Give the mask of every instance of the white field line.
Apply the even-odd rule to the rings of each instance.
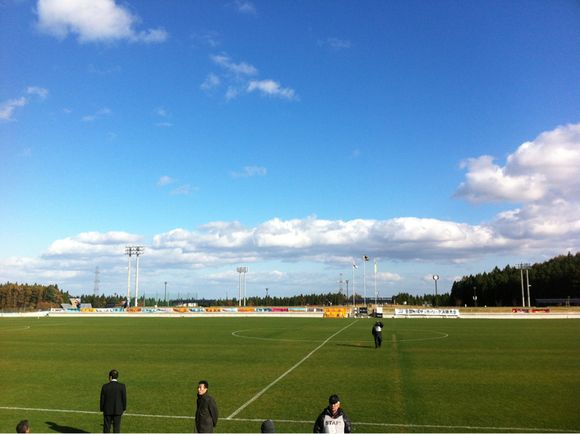
[[[458,429],[486,431],[496,431],[507,432],[512,431],[535,432],[563,432],[570,433],[579,432],[575,430],[558,429],[546,428],[501,427],[479,426],[458,425],[406,424],[384,423],[362,422],[354,422],[353,425],[360,425],[382,427],[430,428],[441,429]],[[29,408],[31,407],[0,407],[0,410],[33,411],[84,414],[100,415],[103,413],[96,411],[71,410],[61,409]],[[124,413],[124,416],[131,417],[159,418],[174,419],[185,419],[194,420],[195,416],[163,415],[128,413]],[[282,423],[289,423],[312,424],[312,420],[273,419],[273,422]],[[244,422],[252,422],[261,423],[265,419],[239,418],[228,418],[221,420]]]
[[[357,321],[352,322],[335,333],[329,337],[302,359],[276,379],[255,395],[248,401],[236,410],[230,415],[225,419],[231,419],[256,400],[268,390],[287,375],[299,366],[311,356],[321,348],[334,337],[339,334],[343,331],[355,324],[359,320],[355,320]]]

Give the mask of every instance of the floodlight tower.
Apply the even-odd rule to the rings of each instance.
[[[528,271],[530,267],[530,263],[521,263],[516,266],[516,267],[520,269],[521,280],[522,296],[522,306],[524,307],[526,306],[524,288],[524,279],[523,272],[525,269],[526,273],[526,278],[528,290],[528,306],[530,306],[529,287],[529,278]]]
[[[239,296],[238,305],[242,307],[242,298],[244,307],[246,304],[246,282],[245,275],[248,271],[248,267],[243,266],[241,267],[237,267],[236,270],[239,274]]]
[[[435,274],[434,274],[432,278],[433,278],[435,285],[435,304],[436,308],[438,306],[437,299],[437,282],[439,279],[440,278],[439,275]]]
[[[356,305],[356,301],[355,294],[356,293],[355,286],[355,270],[358,269],[358,266],[357,266],[355,261],[353,261],[352,266],[352,291],[353,303],[353,307],[357,306]]]
[[[144,246],[134,246],[133,249],[134,249],[134,253],[136,257],[136,267],[135,288],[135,301],[134,306],[136,307],[138,306],[139,286],[139,258],[144,252]]]
[[[100,281],[99,276],[100,273],[99,266],[96,266],[95,272],[94,289],[94,293],[95,299],[99,294],[99,285]]]
[[[378,267],[377,258],[374,258],[374,285],[375,301],[375,305],[379,304],[378,303],[378,299],[377,282],[377,277]]]
[[[366,254],[362,257],[363,261],[363,300],[365,307],[366,305],[366,262],[370,261],[369,260],[369,258]]]
[[[131,293],[131,256],[133,255],[134,251],[134,247],[130,246],[126,246],[125,249],[125,254],[128,255],[128,273],[127,300],[127,307],[130,307]]]

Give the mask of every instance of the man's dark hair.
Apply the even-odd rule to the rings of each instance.
[[[29,424],[28,420],[22,420],[17,424],[16,428],[16,432],[19,433],[26,433],[28,430],[29,432]]]
[[[209,385],[207,381],[206,380],[202,380],[197,383],[200,385],[203,384],[207,390],[209,387]]]
[[[118,379],[119,374],[117,370],[114,369],[109,372],[109,377],[112,379]]]

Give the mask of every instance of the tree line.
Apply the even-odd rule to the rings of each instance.
[[[8,282],[0,285],[0,310],[43,310],[58,307],[63,303],[68,303],[70,300],[70,295],[66,292],[61,291],[57,285],[22,284],[21,284]]]
[[[490,272],[486,272],[474,275],[464,276],[461,280],[454,282],[450,295],[450,300],[453,305],[484,306],[522,306],[522,273],[525,297],[527,301],[527,288],[526,271],[522,271],[519,267],[507,265],[502,271],[497,266]],[[563,299],[580,297],[580,252],[574,255],[570,254],[555,257],[545,262],[531,265],[527,273],[529,277],[531,305],[537,305],[536,299]]]
[[[402,291],[391,298],[390,303],[425,306],[522,306],[522,296],[521,269],[509,265],[502,269],[496,267],[491,271],[463,277],[454,283],[450,293],[414,295]],[[531,265],[528,271],[530,286],[531,305],[537,305],[536,300],[548,298],[557,299],[580,298],[580,253],[573,255],[569,253],[544,262]],[[59,289],[57,285],[21,284],[8,282],[0,285],[0,309],[5,311],[16,310],[41,310],[59,306],[63,303],[70,303],[70,294]],[[315,293],[281,297],[268,295],[264,297],[254,296],[246,298],[246,306],[331,306],[347,305],[352,303],[352,297],[347,298],[343,292]],[[236,298],[226,299],[197,299],[180,297],[166,302],[160,299],[140,297],[138,306],[174,306],[190,303],[196,303],[201,306],[236,306],[240,303]],[[81,295],[81,303],[88,303],[97,308],[123,306],[127,297],[123,295]],[[356,295],[356,304],[363,304],[362,296]],[[366,302],[373,303],[375,299],[368,297]],[[524,279],[525,292],[527,297],[527,283]]]

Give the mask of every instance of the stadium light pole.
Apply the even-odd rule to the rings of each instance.
[[[366,254],[362,257],[363,261],[363,302],[366,307],[366,262],[370,261],[369,260],[369,258]]]
[[[525,295],[524,288],[524,278],[523,271],[526,270],[526,275],[527,285],[529,285],[528,270],[530,268],[530,264],[528,263],[521,263],[516,266],[516,267],[520,269],[521,284],[522,294],[522,307],[526,307]],[[529,304],[529,286],[528,288],[528,306]]]
[[[135,302],[133,306],[138,307],[139,285],[139,258],[144,252],[144,247],[142,246],[135,246],[134,249],[134,253],[136,256],[136,268],[135,289]]]
[[[244,294],[244,307],[246,306],[247,300],[247,295],[246,288],[247,290],[246,281],[246,274],[248,270],[248,267],[242,267],[244,268],[243,275],[243,282],[244,290],[243,288]]]
[[[165,281],[164,284],[165,288],[164,297],[165,306],[167,307],[167,281]]]
[[[435,304],[436,308],[438,306],[437,299],[437,282],[439,279],[439,275],[435,274],[434,273],[433,278],[435,285]]]
[[[131,301],[131,257],[133,253],[133,247],[131,246],[126,246],[125,249],[125,254],[128,255],[128,273],[127,294],[127,307],[130,307]]]
[[[529,277],[528,270],[529,272],[529,268],[530,267],[526,268],[526,275],[527,291],[528,303],[528,307],[531,307],[530,288],[531,286],[529,282]]]
[[[244,307],[246,304],[246,292],[245,273],[247,273],[248,269],[248,267],[243,266],[241,267],[237,267],[236,270],[239,274],[239,297],[238,304],[241,308],[242,304],[242,298]]]
[[[352,269],[352,285],[353,303],[353,307],[356,307],[355,292],[356,294],[355,287],[355,270],[359,268],[353,260]]]
[[[378,265],[377,260],[378,259],[374,258],[374,285],[375,301],[375,305],[378,305],[378,300],[377,281],[377,277]]]

